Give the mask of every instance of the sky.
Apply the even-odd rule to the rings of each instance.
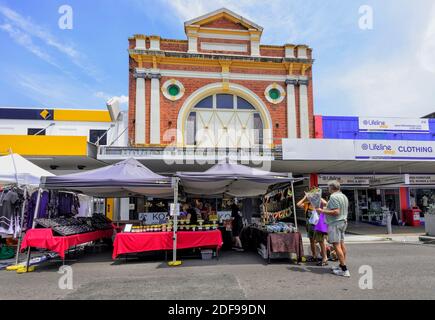
[[[185,39],[183,22],[222,7],[226,7],[264,27],[262,43],[281,45],[286,43],[307,44],[312,48],[315,61],[313,72],[315,114],[338,115],[420,117],[435,111],[435,0],[268,0],[99,0],[37,0],[0,0],[0,106],[27,107],[101,109],[109,98],[117,97],[124,109],[128,106],[128,37],[135,34],[160,35],[165,38]],[[58,24],[64,12],[58,13],[63,4],[72,7],[72,29],[61,29]],[[372,28],[361,29],[360,22],[368,11],[360,11],[362,5],[373,12]]]

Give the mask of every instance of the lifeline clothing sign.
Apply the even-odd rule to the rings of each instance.
[[[355,150],[355,158],[358,160],[400,160],[404,161],[408,160],[431,161],[435,161],[435,142],[429,141],[399,141],[365,140],[354,140]]]
[[[435,161],[435,141],[407,141],[385,140],[363,140],[317,139],[283,139],[282,151],[283,153],[283,160],[315,160],[324,161],[328,160],[341,161],[351,160],[368,161]]]
[[[414,118],[410,119],[406,118],[370,118],[364,117],[359,119],[359,131],[396,131],[419,132],[425,132],[429,131],[429,119],[418,119]]]

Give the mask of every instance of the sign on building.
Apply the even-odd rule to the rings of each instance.
[[[422,132],[429,131],[429,119],[407,118],[387,118],[365,117],[359,117],[359,131],[395,131],[418,132]]]
[[[435,141],[393,141],[371,140],[354,140],[355,152],[355,158],[358,160],[390,160],[407,161],[411,160],[428,161],[435,161]]]

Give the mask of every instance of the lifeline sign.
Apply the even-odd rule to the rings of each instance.
[[[435,142],[429,141],[392,141],[370,140],[354,140],[355,150],[355,156],[357,160],[410,160],[431,161],[435,160]]]
[[[359,117],[359,131],[396,131],[419,132],[429,132],[429,119],[418,119],[414,118],[410,119],[406,118],[387,118],[365,117]]]

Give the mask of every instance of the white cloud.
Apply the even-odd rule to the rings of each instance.
[[[422,67],[426,70],[430,72],[435,73],[435,5],[434,5],[431,12],[430,20],[423,37],[420,51],[418,55],[419,60]],[[434,107],[435,110],[435,104]]]
[[[99,91],[94,93],[94,96],[100,99],[104,99],[106,102],[111,99],[115,99],[123,106],[127,106],[129,99],[129,97],[125,95],[115,96],[109,94],[102,91]]]
[[[333,31],[336,35],[344,24],[348,23],[352,16],[350,15],[341,15],[339,20],[334,21],[334,23],[327,23],[331,19],[333,13],[337,14],[341,7],[343,7],[341,1],[331,0],[327,2],[296,0],[291,1],[285,0],[275,0],[271,1],[257,0],[217,0],[213,1],[203,0],[162,0],[166,5],[171,7],[176,15],[183,22],[210,12],[220,8],[225,7],[243,16],[264,27],[263,42],[276,44],[291,43],[301,44],[299,43],[309,44],[315,41],[322,41],[329,32],[330,35]],[[334,2],[339,4],[332,10]]]
[[[435,110],[435,39],[435,6],[429,1],[423,1],[411,5],[403,3],[396,9],[397,1],[389,1],[375,6],[375,18],[378,23],[374,31],[359,36],[370,37],[364,48],[358,48],[355,38],[342,38],[343,34],[357,28],[358,16],[358,4],[345,6],[341,1],[330,1],[326,2],[295,0],[291,1],[283,0],[266,1],[258,0],[241,0],[237,1],[223,0],[214,1],[192,0],[164,0],[167,6],[171,6],[180,20],[185,21],[225,6],[265,27],[262,43],[305,43],[313,47],[315,55],[319,57],[314,67],[315,107],[317,113],[328,115],[332,113],[339,115],[421,116]],[[386,48],[385,43],[389,36],[389,28],[402,35]],[[422,19],[426,19],[428,8],[433,10],[423,30],[418,30]],[[406,23],[402,24],[398,23],[401,17],[407,17]],[[410,5],[415,13],[405,12]],[[379,45],[390,50],[380,50]],[[386,23],[382,28],[382,22]]]
[[[22,46],[29,51],[41,59],[54,66],[59,67],[58,65],[48,53],[38,46],[34,44],[32,38],[27,34],[9,24],[0,25],[0,30],[6,31],[13,40],[18,44]]]
[[[355,115],[420,117],[435,111],[435,5],[430,5],[427,23],[422,24],[422,30],[414,30],[410,34],[403,33],[402,36],[407,46],[400,50],[394,50],[394,43],[390,47],[390,54],[378,54],[378,48],[372,48],[376,51],[365,55],[363,59],[339,70],[334,74],[328,75],[328,79],[322,79],[319,85],[324,86],[318,91],[326,95],[328,90],[332,90],[336,96],[337,102],[341,103],[339,97],[344,97],[349,103],[349,109],[342,111],[347,114],[349,110]],[[337,79],[337,81],[330,81],[330,79]],[[412,20],[406,22],[412,24]],[[421,19],[421,15],[417,18]]]
[[[52,48],[64,55],[74,64],[88,75],[98,79],[98,72],[94,65],[88,62],[85,56],[72,45],[61,41],[54,36],[50,31],[35,23],[28,18],[24,17],[17,12],[7,7],[0,5],[0,14],[4,17],[7,23],[3,25],[8,27],[1,29],[7,31],[13,40],[43,60],[63,70],[58,63],[55,63],[53,58],[49,57],[48,53],[42,53],[42,49],[33,44],[34,43],[33,39],[36,39],[49,48]]]

